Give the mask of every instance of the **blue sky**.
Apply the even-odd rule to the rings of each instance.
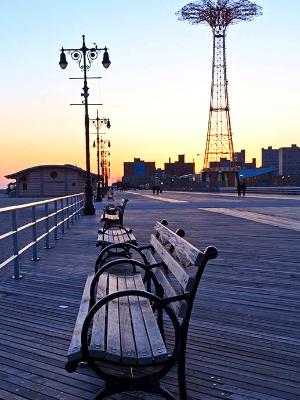
[[[187,3],[177,0],[149,0],[69,1],[45,0],[1,1],[1,19],[2,58],[1,63],[1,150],[0,181],[3,175],[31,165],[47,163],[71,163],[84,166],[83,110],[79,107],[70,107],[69,103],[80,102],[81,82],[67,79],[81,74],[77,64],[69,59],[68,68],[63,72],[58,65],[60,47],[81,47],[81,35],[85,34],[88,47],[96,42],[99,48],[108,45],[112,64],[108,70],[102,69],[101,60],[93,63],[90,75],[102,75],[101,81],[90,81],[90,101],[104,103],[99,112],[104,117],[110,117],[112,125],[109,135],[112,142],[112,172],[115,177],[122,176],[122,162],[137,157],[156,161],[159,167],[170,157],[174,159],[180,153],[185,153],[188,160],[196,159],[200,170],[202,160],[195,154],[204,152],[208,114],[211,71],[212,37],[209,26],[193,26],[181,21],[173,14]],[[272,145],[278,147],[300,142],[298,115],[300,110],[299,89],[299,23],[300,1],[263,0],[256,2],[263,7],[263,15],[250,22],[246,22],[230,27],[227,36],[227,53],[229,89],[234,146],[235,150],[246,148],[247,158],[260,157],[260,148]],[[96,117],[96,107],[90,107],[90,118]]]

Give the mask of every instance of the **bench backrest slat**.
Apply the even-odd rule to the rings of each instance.
[[[165,274],[160,267],[157,267],[152,269],[152,271],[156,276],[160,285],[161,285],[164,291],[164,295],[168,297],[171,297],[176,296],[181,293],[179,293],[176,289],[175,290],[168,278]],[[178,301],[170,304],[170,306],[176,314],[180,317],[184,317],[186,310],[186,302],[184,301]],[[144,249],[144,256],[145,254],[147,260],[150,264],[154,264],[158,262],[157,261],[154,257],[150,249],[146,249],[145,251]]]
[[[190,243],[186,241],[186,240],[182,238],[165,226],[158,222],[156,222],[154,230],[162,243],[164,244],[168,243],[173,246],[177,257],[181,263],[187,267],[190,265],[199,266],[202,262],[204,254]]]
[[[154,229],[154,234],[151,235],[150,242],[152,249],[143,251],[151,265],[162,262],[162,266],[155,267],[151,269],[164,292],[163,297],[171,297],[185,295],[185,299],[183,300],[170,303],[170,307],[174,310],[177,316],[183,318],[183,323],[188,325],[194,300],[200,280],[206,264],[208,260],[216,258],[218,253],[216,248],[211,246],[206,248],[203,253],[183,238],[184,231],[180,230],[173,232],[166,226],[168,221],[162,221],[162,223],[156,222]]]
[[[193,278],[189,276],[189,275],[181,265],[158,239],[153,235],[151,235],[150,243],[153,247],[161,259],[166,265],[168,269],[175,277],[181,286],[184,291],[189,291],[193,284]]]

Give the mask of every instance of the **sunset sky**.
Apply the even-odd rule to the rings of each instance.
[[[102,55],[92,65],[90,75],[99,74],[103,79],[89,81],[90,94],[89,102],[103,104],[99,109],[99,117],[110,117],[112,126],[107,137],[112,141],[111,153],[112,175],[113,179],[122,178],[124,161],[131,161],[135,156],[155,163],[160,168],[168,158],[177,159],[177,154],[185,154],[188,162],[195,158],[197,171],[202,165],[207,127],[211,76],[212,38],[210,27],[203,25],[193,26],[178,20],[175,13],[189,1],[183,0],[44,0],[1,0],[1,108],[0,187],[6,187],[5,175],[37,164],[73,164],[85,168],[84,129],[84,107],[68,105],[81,102],[82,82],[68,78],[83,76],[78,65],[68,57],[69,65],[63,72],[58,65],[61,45],[67,48],[81,48],[82,34],[86,35],[86,45],[92,48],[94,42],[100,47],[108,46],[112,65],[107,71],[101,66]],[[299,48],[300,38],[299,26],[300,0],[257,0],[263,8],[263,15],[250,22],[242,22],[229,28],[227,36],[227,54],[229,89],[234,148],[236,152],[245,147],[247,159],[257,157],[260,164],[261,147],[279,147],[300,144],[299,114],[300,110]],[[95,118],[97,107],[91,106],[89,110],[90,118]],[[92,166],[95,171],[96,152],[92,149]]]

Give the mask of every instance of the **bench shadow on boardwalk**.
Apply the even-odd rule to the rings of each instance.
[[[211,399],[260,400],[297,399],[299,395],[300,358],[299,321],[299,233],[242,220],[234,219],[234,228],[226,235],[226,224],[231,227],[232,217],[197,211],[198,220],[189,218],[191,210],[182,210],[180,218],[173,210],[163,210],[164,217],[170,220],[174,228],[182,227],[186,230],[188,239],[201,249],[211,244],[216,245],[221,255],[205,272],[194,307],[187,353],[187,383],[190,399]],[[35,264],[23,256],[22,265],[25,277],[18,281],[11,280],[9,267],[1,271],[0,304],[1,315],[0,322],[0,399],[15,400],[92,399],[102,383],[91,371],[83,367],[71,375],[64,370],[66,355],[87,274],[92,271],[97,253],[95,243],[99,217],[84,217],[56,243],[54,249],[41,251],[41,260]],[[140,211],[129,210],[126,216],[126,223],[134,228],[137,238],[144,242],[148,241],[154,220],[161,219],[162,210],[152,210],[136,222],[136,216]],[[177,391],[176,371],[172,371],[164,381],[165,386],[173,393]],[[125,394],[111,398],[153,399],[157,397],[142,394]],[[201,221],[201,238],[199,234],[199,221]]]

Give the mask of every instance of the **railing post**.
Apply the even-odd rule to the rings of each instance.
[[[64,234],[64,210],[63,211],[64,204],[63,199],[60,200],[61,210],[61,222],[62,220],[61,229],[61,233]]]
[[[73,226],[74,222],[74,197],[71,197],[71,209],[70,207],[71,213],[71,223]]]
[[[32,240],[34,244],[33,245],[33,250],[32,261],[38,261],[39,259],[37,255],[37,232],[36,213],[36,207],[34,206],[32,206],[32,224],[33,222],[32,229]]]
[[[14,273],[13,277],[14,279],[18,279],[22,278],[22,275],[20,275],[19,262],[19,255],[18,242],[18,238],[17,223],[16,210],[13,210],[11,215],[12,217],[12,229],[14,233],[12,237],[13,239],[13,255],[17,257],[14,260]]]
[[[51,249],[50,242],[49,225],[49,206],[47,202],[45,205],[45,218],[46,216],[45,223],[45,233],[47,232],[45,243],[45,249]]]
[[[71,228],[70,227],[69,214],[70,214],[69,211],[69,198],[66,199],[67,215],[67,229]]]
[[[83,199],[81,195],[79,195],[79,209],[78,213],[79,219],[81,215],[80,212],[81,209],[83,204]]]
[[[78,219],[78,196],[75,196],[75,205],[74,209],[75,215],[75,221],[79,220]]]
[[[54,223],[55,227],[54,232],[54,240],[59,240],[58,237],[58,228],[57,230],[58,223],[57,212],[58,208],[57,205],[57,201],[55,201],[54,204],[54,213],[55,211],[54,218]]]

